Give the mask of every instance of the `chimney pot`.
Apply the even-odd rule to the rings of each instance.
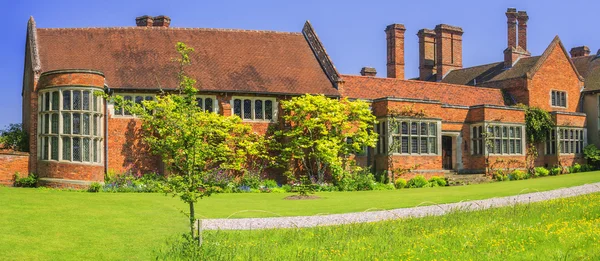
[[[154,21],[152,16],[144,15],[145,16],[136,17],[136,25],[139,27],[149,27],[153,26],[153,21]]]
[[[444,24],[440,24],[435,27],[435,32],[436,36],[435,40],[436,44],[436,60],[435,62],[437,69],[436,68],[437,81],[441,81],[446,74],[452,70],[462,68],[462,39],[463,31],[461,27],[453,26]]]
[[[360,73],[362,76],[366,76],[375,77],[377,73],[376,69],[372,67],[363,67],[360,72]]]
[[[588,46],[578,46],[580,47],[575,47],[570,50],[571,57],[573,58],[578,57],[589,56],[590,52],[590,50]]]
[[[170,17],[163,15],[158,16],[154,17],[153,22],[153,26],[160,27],[169,27],[170,25],[171,20]]]

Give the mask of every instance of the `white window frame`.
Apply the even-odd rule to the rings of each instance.
[[[586,143],[586,137],[585,128],[569,127],[558,127],[554,130],[556,130],[557,138],[556,148],[558,151],[560,147],[560,155],[578,155],[583,154],[583,149]],[[567,135],[563,134],[567,132]],[[566,144],[569,147],[565,147]]]
[[[231,111],[232,115],[238,115],[235,112],[235,105],[234,103],[237,98],[241,101],[240,107],[241,105],[240,112],[240,118],[245,122],[276,122],[278,118],[278,103],[276,98],[272,97],[236,96],[232,96],[230,101]],[[244,117],[244,100],[251,100],[251,119],[245,119]],[[262,100],[262,113],[263,119],[256,119],[255,106],[255,100]],[[265,109],[265,101],[272,101],[272,119],[265,119],[266,112]]]
[[[399,124],[396,134],[390,125],[390,118],[380,119],[375,128],[379,135],[379,139],[376,152],[381,155],[386,155],[390,153],[389,144],[393,144],[395,136],[401,141],[404,136],[408,141],[408,152],[402,152],[402,146],[399,147],[399,151],[390,152],[392,156],[441,156],[441,139],[442,135],[441,130],[441,121],[436,119],[422,119],[405,117],[395,118],[394,122]],[[421,142],[424,137],[427,141],[427,152],[421,152]],[[427,135],[421,135],[421,123],[427,123]],[[417,138],[417,152],[412,152],[412,138]],[[417,127],[417,134],[412,134],[411,129],[411,125],[413,122],[418,124]],[[407,134],[402,134],[402,123],[407,122]],[[430,144],[431,140],[435,140],[435,152],[430,152],[431,150]],[[433,135],[430,134],[430,124],[434,124],[436,133]]]
[[[46,161],[74,163],[92,165],[102,165],[104,161],[103,155],[104,139],[104,132],[103,121],[104,113],[103,98],[100,96],[95,96],[94,92],[103,90],[98,88],[69,86],[70,87],[57,87],[40,90],[38,94],[38,126],[37,131],[38,137],[37,156],[39,160]],[[74,138],[80,138],[80,160],[73,160],[73,142]],[[73,91],[81,91],[81,106],[78,110],[73,109]],[[71,144],[69,150],[70,159],[63,159],[63,138],[67,138]],[[80,114],[79,134],[73,134],[73,114]],[[84,161],[83,144],[83,139],[89,139],[89,160]],[[71,91],[70,96],[70,105],[68,109],[64,109],[63,98],[63,91]],[[84,111],[83,107],[83,91],[89,91],[89,109]],[[64,133],[64,115],[69,115],[69,119],[70,125],[68,134]],[[84,134],[84,115],[89,115],[89,130],[88,134]],[[58,93],[58,106],[53,110],[55,102],[51,97],[47,102],[44,97]],[[52,155],[52,150],[55,149],[52,143],[52,138],[57,138],[56,160]],[[52,120],[52,115],[58,115],[58,120],[55,126]],[[51,130],[57,128],[56,134]],[[49,121],[45,120],[46,115],[48,115]],[[44,129],[48,127],[48,134]],[[50,109],[46,111],[46,105]],[[46,146],[45,140],[49,140]]]
[[[486,155],[497,156],[525,156],[526,144],[525,124],[505,123],[487,123],[480,123],[472,124],[469,126],[471,142],[471,155],[478,156]],[[492,128],[492,136],[486,138],[493,140],[493,148],[488,148],[486,140],[484,137],[478,138],[474,137],[473,128],[475,127],[482,127],[482,131],[489,134],[489,128]],[[483,151],[476,153],[475,148],[475,141],[479,142],[480,139],[483,147]],[[500,140],[500,153],[495,152],[496,140]],[[515,152],[511,153],[511,141],[514,141],[515,147]],[[500,137],[496,137],[495,128],[498,127]],[[507,152],[504,151],[503,144],[505,140],[507,144],[506,148]],[[510,136],[511,127],[514,131],[514,137]],[[517,144],[520,144],[520,152],[517,152]],[[506,128],[507,137],[504,137],[504,128]]]
[[[567,108],[568,106],[568,92],[563,90],[551,90],[550,93],[550,103],[551,107],[556,108]],[[563,93],[565,97],[564,106],[560,105],[561,104],[560,99],[560,94]],[[556,98],[555,96],[556,104],[553,104],[552,102],[552,98],[555,93],[556,93]]]

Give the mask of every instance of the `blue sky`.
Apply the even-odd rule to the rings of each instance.
[[[407,28],[405,44],[407,77],[418,76],[418,40],[416,34],[420,28],[433,28],[436,24],[445,23],[462,27],[465,32],[463,36],[463,65],[470,66],[503,60],[502,52],[506,46],[506,19],[504,13],[508,6],[527,11],[530,17],[528,25],[528,48],[533,55],[540,55],[555,35],[559,35],[567,49],[581,45],[588,45],[594,54],[600,47],[600,41],[595,18],[600,10],[600,1],[583,1],[579,0],[561,1],[535,1],[531,0],[509,1],[403,1],[399,0],[389,1],[320,1],[316,0],[296,1],[129,1],[125,0],[81,1],[63,1],[35,0],[23,1],[1,0],[3,38],[0,42],[0,81],[3,92],[0,96],[0,129],[8,124],[21,122],[21,88],[24,56],[26,25],[29,16],[34,16],[38,27],[94,27],[133,26],[135,16],[168,14],[172,19],[171,26],[181,27],[228,28],[300,32],[305,20],[311,21],[338,70],[345,74],[358,74],[362,66],[376,67],[379,76],[385,76],[385,26],[392,23],[403,23]]]

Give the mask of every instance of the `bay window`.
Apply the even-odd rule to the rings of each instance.
[[[379,135],[378,148],[377,150],[378,154],[387,154],[390,152],[393,154],[416,155],[439,155],[439,148],[438,144],[441,137],[439,127],[439,121],[430,120],[404,118],[400,119],[388,120],[382,121],[376,125],[375,130]]]
[[[475,124],[470,126],[471,150],[471,155],[485,155],[487,151],[491,155],[522,155],[524,146],[524,126],[511,124],[492,124],[482,123],[480,124]]]

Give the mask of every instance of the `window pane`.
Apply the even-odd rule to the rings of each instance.
[[[426,123],[421,123],[421,130],[420,134],[426,136],[424,135],[428,135],[428,124]]]
[[[517,154],[521,154],[522,153],[521,144],[522,141],[519,139],[518,138],[515,142],[516,148],[516,152]]]
[[[408,123],[406,122],[402,122],[401,125],[401,133],[406,135],[407,133],[408,135]]]
[[[478,137],[477,132],[477,127],[473,127],[472,130],[471,136],[474,138],[477,138]]]
[[[135,96],[135,103],[139,105],[141,105],[143,100],[144,100],[144,97],[142,96]]]
[[[80,134],[81,122],[81,114],[79,113],[73,113],[73,124],[72,133],[75,134]]]
[[[98,140],[94,140],[93,143],[93,152],[92,150],[93,158],[93,162],[98,162],[98,142],[99,142]]]
[[[83,134],[85,135],[89,135],[90,133],[90,118],[89,114],[83,114]]]
[[[52,93],[52,110],[58,110],[59,104],[59,92],[57,91],[53,92]]]
[[[88,162],[90,161],[90,138],[84,138],[83,141],[83,161]]]
[[[509,135],[512,139],[513,137],[514,139],[515,135],[514,127],[510,127],[509,131]]]
[[[235,99],[234,102],[234,114],[240,117],[240,118],[242,117],[241,110],[241,100],[239,99]]]
[[[262,100],[255,100],[255,119],[263,119],[263,112]]]
[[[575,151],[575,143],[574,141],[570,141],[570,153],[574,153]]]
[[[508,137],[508,129],[507,127],[503,127],[502,130],[502,137]]]
[[[44,132],[45,134],[49,134],[50,133],[49,130],[50,123],[49,119],[50,115],[49,114],[45,114],[44,117]]]
[[[245,100],[244,101],[243,113],[244,117],[242,118],[247,119],[251,119],[252,115],[251,113],[251,109],[252,105],[251,100],[247,99]]]
[[[51,140],[51,159],[54,160],[58,160],[58,154],[59,150],[58,145],[58,137],[52,137]]]
[[[81,92],[79,91],[74,91],[72,92],[73,96],[73,107],[72,105],[73,110],[81,110]]]
[[[500,129],[497,125],[495,128],[494,126],[494,136],[496,137],[500,137]]]
[[[423,137],[422,137],[420,141],[420,153],[428,153],[427,148],[428,150],[427,139],[428,138]],[[425,123],[424,125],[426,125]]]
[[[196,102],[198,107],[202,109],[204,109],[203,106],[203,98],[196,98]]]
[[[513,154],[515,153],[515,140],[510,140],[510,153]]]
[[[127,102],[124,104],[128,104],[133,100],[132,96],[124,96],[124,100]],[[124,110],[124,115],[132,115],[130,111],[126,110]]]
[[[508,140],[504,139],[503,141],[502,139],[502,152],[503,154],[507,154],[508,152]]]
[[[479,128],[478,126],[478,137],[481,138],[483,137],[483,130],[482,132],[483,129],[481,125]]]
[[[52,120],[51,124],[51,128],[52,134],[58,134],[59,124],[59,115],[57,113],[53,113],[51,116],[51,120]]]
[[[411,137],[411,153],[418,153],[418,142],[417,137]]]
[[[98,130],[99,120],[98,122],[99,117],[98,115],[94,115],[93,118],[94,118],[92,122],[93,130],[93,135],[98,135]]]
[[[63,134],[71,134],[71,117],[70,113],[63,113]]]
[[[413,135],[417,135],[418,130],[417,128],[417,124],[416,122],[412,122],[411,125],[411,134]]]
[[[65,160],[70,161],[71,159],[71,139],[68,137],[63,137],[62,140],[62,160]]]
[[[44,105],[45,111],[49,111],[50,109],[50,93],[45,93],[44,96],[44,100],[45,104]]]
[[[80,142],[80,138],[73,138],[73,161],[81,161],[81,151]]]
[[[494,147],[494,151],[496,154],[500,154],[501,152],[501,140],[499,139],[495,139]]]
[[[69,90],[65,90],[67,91],[63,91],[63,109],[66,110],[70,110],[71,108],[71,91]]]
[[[552,106],[556,106],[557,105],[556,100],[556,93],[557,92],[553,91],[551,93],[551,100]]]
[[[408,153],[409,151],[408,137],[402,137],[402,143],[401,147],[402,153]]]
[[[566,94],[565,92],[561,92],[561,106],[566,107]]]
[[[437,153],[436,147],[437,141],[436,143],[436,138],[430,137],[429,140],[428,144],[429,150],[428,152],[433,154]]]
[[[570,130],[570,139],[574,139],[574,130]]]
[[[402,152],[401,151],[401,138],[398,136],[393,136],[393,152],[398,153]]]
[[[264,106],[265,104],[265,119],[267,120],[271,120],[273,117],[273,102],[270,100],[266,100]]]
[[[49,139],[48,137],[44,137],[43,139],[42,156],[44,160],[47,160],[48,158]]]
[[[479,154],[484,154],[483,147],[483,140],[478,140],[478,150]]]
[[[515,128],[516,136],[517,138],[521,138],[521,133],[522,135],[521,131],[521,127],[517,127]]]
[[[83,91],[83,96],[82,100],[83,102],[83,110],[90,110],[90,92],[88,91]]]
[[[94,95],[93,96],[93,110],[95,111],[99,111],[98,108],[98,96]]]
[[[153,96],[146,96],[145,99],[145,101],[153,101],[154,100]]]
[[[209,112],[214,112],[213,105],[213,99],[211,98],[206,98],[205,101],[205,110]]]

